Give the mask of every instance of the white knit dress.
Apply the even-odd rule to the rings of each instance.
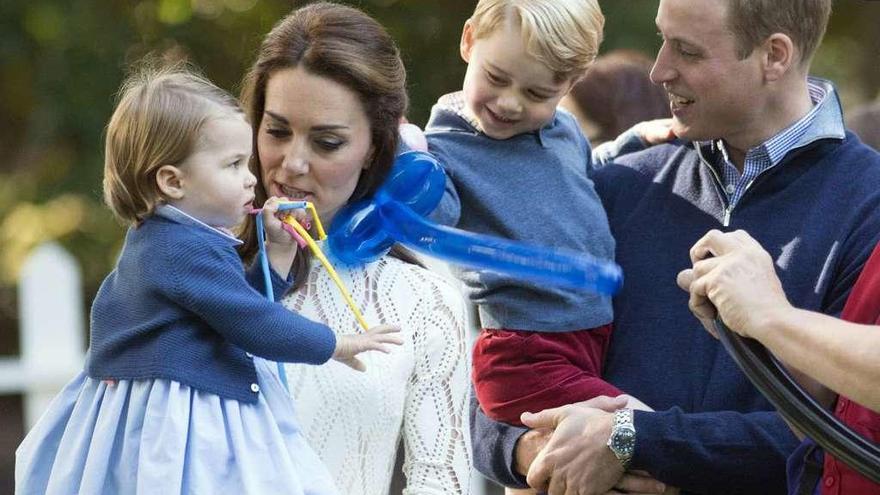
[[[471,468],[467,407],[469,388],[469,352],[465,331],[466,320],[465,303],[460,292],[442,277],[419,267],[386,256],[378,261],[353,270],[340,269],[339,273],[369,325],[390,324],[400,325],[405,344],[386,354],[369,352],[359,356],[368,369],[361,374],[334,360],[322,366],[286,364],[291,394],[299,422],[308,441],[329,469],[340,492],[349,495],[384,495],[388,493],[399,440],[403,437],[406,456],[403,469],[408,482],[403,494],[469,494]],[[326,271],[315,261],[306,285],[283,300],[284,305],[308,318],[327,323],[338,334],[350,334],[361,330]]]

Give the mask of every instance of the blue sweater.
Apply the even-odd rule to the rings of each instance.
[[[811,142],[788,153],[779,165],[758,177],[731,213],[728,227],[723,225],[726,200],[714,168],[704,161],[694,144],[669,144],[619,158],[616,164],[599,169],[593,176],[617,241],[617,258],[628,280],[615,301],[615,332],[606,362],[605,379],[656,409],[657,413],[635,412],[637,439],[632,468],[645,470],[664,482],[698,493],[785,493],[785,459],[798,443],[785,423],[736,366],[720,344],[707,333],[688,310],[687,295],[674,284],[677,272],[690,266],[688,250],[708,229],[747,230],[771,253],[788,298],[798,307],[830,314],[839,314],[851,287],[880,237],[880,156],[848,132],[844,137],[839,105],[833,92],[805,140]],[[472,418],[476,467],[508,485],[524,482],[511,470],[513,445],[524,430],[491,423],[475,409]]]
[[[259,391],[255,366],[249,353],[278,361],[321,364],[331,357],[336,345],[335,336],[328,327],[293,313],[262,295],[261,273],[256,263],[247,278],[235,247],[240,241],[207,226],[171,207],[163,206],[140,226],[129,230],[117,266],[102,283],[92,307],[90,349],[85,368],[90,377],[101,379],[169,379],[230,399],[251,403],[256,402]],[[279,299],[291,285],[273,272],[272,279],[275,294]]]
[[[589,146],[572,115],[559,110],[551,122],[536,132],[521,134],[505,140],[495,140],[485,135],[460,114],[460,100],[457,93],[443,97],[433,109],[426,130],[429,149],[440,161],[448,174],[447,190],[442,202],[432,216],[437,221],[473,232],[501,237],[554,248],[564,248],[588,254],[598,259],[613,260],[614,242],[609,230],[607,217],[588,174],[591,164]],[[490,271],[454,268],[454,272],[464,283],[470,299],[478,305],[482,327],[553,332],[577,330],[598,327],[612,321],[611,298],[589,292],[538,285]]]

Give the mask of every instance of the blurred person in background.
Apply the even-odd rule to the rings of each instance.
[[[847,127],[858,136],[866,144],[880,151],[880,98],[874,102],[866,104],[855,108],[846,119]]]
[[[651,83],[649,76],[653,60],[643,53],[633,50],[619,49],[598,57],[582,79],[576,83],[567,96],[559,104],[575,116],[584,133],[595,146],[614,139],[633,126],[642,122],[671,117],[667,96],[662,87]]]

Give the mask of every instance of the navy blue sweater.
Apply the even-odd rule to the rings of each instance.
[[[796,306],[829,314],[839,313],[856,278],[880,236],[880,156],[848,132],[845,138],[823,137],[789,153],[778,166],[758,177],[731,213],[729,226],[723,226],[726,198],[710,165],[703,161],[693,144],[669,144],[626,156],[596,172],[594,181],[608,213],[617,248],[615,254],[627,277],[623,290],[614,298],[615,328],[603,378],[655,408],[658,412],[636,412],[637,443],[632,468],[646,470],[664,482],[698,493],[785,493],[785,459],[798,443],[785,423],[737,367],[718,341],[709,336],[688,309],[687,294],[675,286],[676,273],[690,266],[689,247],[710,229],[747,230],[771,253],[787,296]],[[478,469],[506,484],[521,484],[524,480],[511,472],[513,447],[522,429],[491,423],[478,411],[472,410],[475,459]],[[842,130],[838,109],[832,116]]]
[[[129,230],[117,266],[103,282],[92,306],[90,348],[85,369],[90,377],[101,379],[170,379],[225,398],[254,403],[259,391],[255,366],[249,353],[278,361],[318,364],[325,362],[332,356],[336,343],[334,334],[327,326],[304,318],[267,299],[255,287],[262,291],[261,273],[256,266],[245,276],[243,265],[234,247],[239,241],[196,221],[175,209],[165,207],[138,226]],[[290,283],[272,272],[274,294],[279,298],[289,289]]]

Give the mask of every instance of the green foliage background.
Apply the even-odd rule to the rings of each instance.
[[[101,203],[102,147],[103,130],[127,65],[150,53],[190,60],[221,86],[237,94],[239,81],[263,36],[280,17],[305,2],[271,0],[0,0],[0,356],[18,353],[16,283],[20,268],[29,251],[42,241],[57,240],[77,258],[83,268],[84,311],[117,257],[124,232]],[[464,66],[457,53],[461,26],[475,5],[475,0],[363,0],[346,2],[370,12],[388,28],[401,47],[408,71],[411,100],[410,120],[422,126],[437,96],[460,87]],[[813,65],[815,74],[835,80],[847,108],[877,97],[880,81],[880,0],[837,0],[829,31]],[[658,0],[600,0],[607,19],[603,51],[631,47],[653,55],[660,44],[653,25]],[[0,398],[0,476],[0,492],[12,493],[12,453],[22,437],[20,397]]]
[[[115,260],[124,231],[101,205],[102,131],[112,109],[113,97],[128,64],[151,52],[190,59],[223,87],[237,93],[239,80],[254,54],[262,35],[286,12],[303,3],[274,0],[36,0],[0,1],[0,229],[0,335],[0,353],[14,353],[16,327],[14,288],[19,269],[29,250],[42,241],[58,239],[82,264],[87,302]],[[464,70],[457,48],[461,24],[473,8],[474,0],[365,0],[353,3],[377,17],[399,42],[408,68],[412,121],[423,124],[436,97],[459,86]],[[863,0],[838,0],[828,35],[814,65],[815,73],[836,80],[847,107],[875,97],[880,86],[880,2]],[[654,26],[657,0],[602,0],[608,22],[603,50],[626,47],[654,53],[659,45]]]

